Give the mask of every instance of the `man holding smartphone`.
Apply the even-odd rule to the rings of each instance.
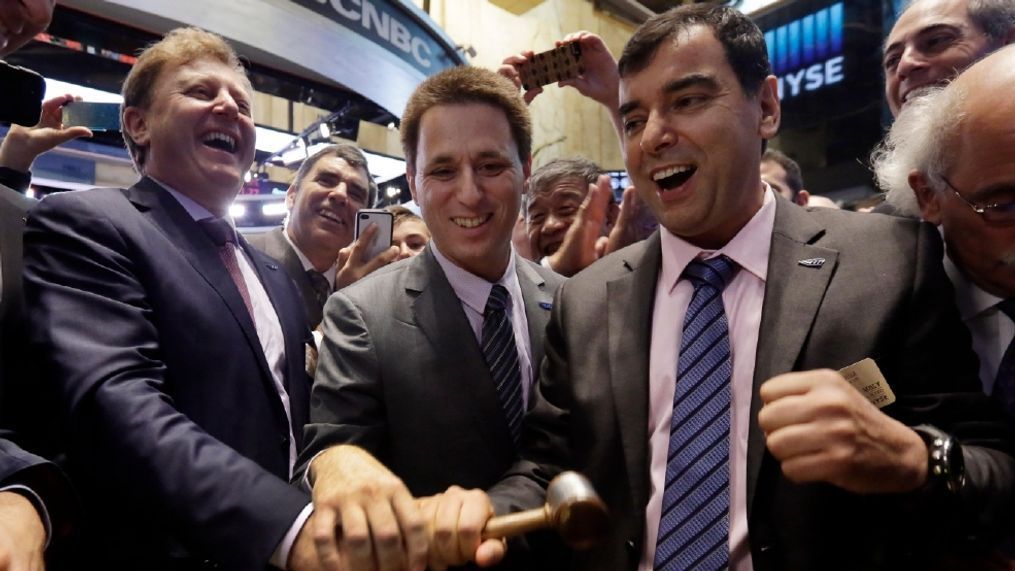
[[[357,211],[371,204],[376,192],[365,157],[358,148],[350,144],[338,144],[326,147],[304,160],[286,194],[286,205],[289,212],[285,225],[265,233],[248,237],[252,245],[280,262],[301,291],[310,327],[315,329],[321,322],[324,304],[332,292],[351,283],[394,260],[398,250],[386,249],[373,258],[366,257],[366,251],[377,231],[374,227],[365,229],[364,240],[355,241],[354,231]]]
[[[527,108],[510,81],[487,70],[460,66],[428,78],[411,96],[400,127],[410,189],[433,236],[426,251],[381,270],[332,295],[324,311],[324,341],[312,395],[311,419],[301,460],[316,488],[338,480],[342,473],[331,465],[347,443],[359,445],[373,454],[399,477],[415,497],[442,493],[452,484],[482,488],[492,484],[515,459],[522,420],[542,355],[542,338],[554,292],[564,279],[551,271],[516,255],[510,239],[530,170],[531,122]],[[362,526],[355,513],[343,508],[341,498],[316,494],[315,512],[321,525]],[[460,562],[461,556],[442,545],[430,544],[430,563],[435,569]],[[433,519],[424,508],[423,520]]]

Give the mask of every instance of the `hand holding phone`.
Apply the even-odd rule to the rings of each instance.
[[[355,237],[357,241],[370,224],[377,224],[377,230],[371,243],[367,244],[367,248],[364,255],[364,260],[371,260],[391,246],[393,215],[388,211],[381,209],[361,209],[356,214]]]
[[[64,127],[82,126],[94,131],[120,131],[120,105],[116,103],[107,103],[76,101],[71,101],[64,106],[63,113],[63,123]]]
[[[584,73],[584,65],[582,59],[582,48],[578,42],[569,42],[551,50],[535,54],[524,63],[518,65],[517,68],[522,87],[527,91],[552,83],[574,78]]]

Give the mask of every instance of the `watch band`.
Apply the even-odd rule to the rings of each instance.
[[[919,425],[912,428],[924,441],[928,450],[928,461],[927,488],[933,490],[941,489],[949,494],[957,494],[963,487],[965,483],[965,470],[961,444],[952,436],[931,425]]]

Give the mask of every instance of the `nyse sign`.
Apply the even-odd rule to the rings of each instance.
[[[786,24],[765,32],[770,62],[777,77],[780,98],[786,100],[839,83],[844,80],[844,4],[839,2]]]
[[[799,95],[804,92],[814,91],[826,86],[841,82],[844,77],[843,68],[844,56],[837,56],[821,63],[817,63],[782,76],[778,76],[778,89],[780,100],[788,99]]]

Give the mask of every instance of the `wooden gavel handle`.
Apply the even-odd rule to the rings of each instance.
[[[487,523],[482,533],[482,539],[513,537],[549,527],[551,524],[548,506],[491,518]]]

